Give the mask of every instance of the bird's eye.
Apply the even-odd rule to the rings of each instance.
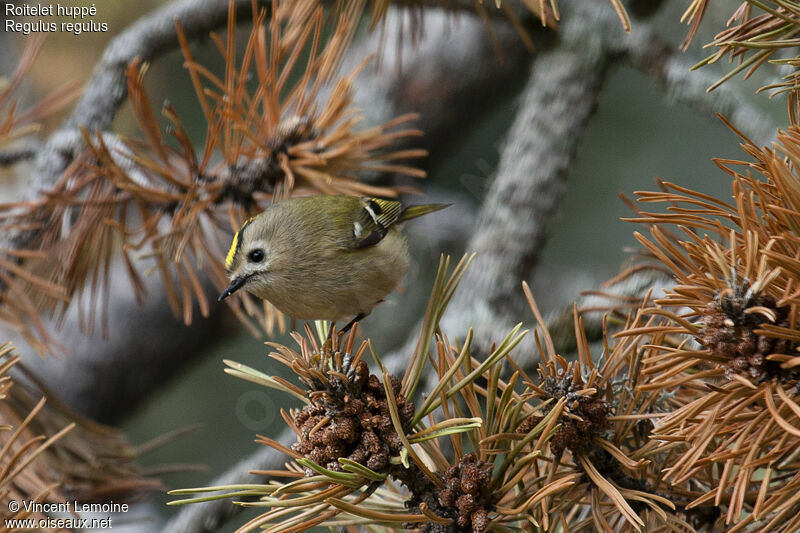
[[[248,253],[248,260],[253,263],[259,263],[263,261],[265,257],[264,251],[261,249],[254,249]]]

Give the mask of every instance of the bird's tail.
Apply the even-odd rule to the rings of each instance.
[[[453,204],[438,204],[428,204],[408,206],[402,211],[398,218],[397,222],[403,222],[420,216],[446,208]]]

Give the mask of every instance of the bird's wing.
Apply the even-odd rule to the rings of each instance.
[[[389,230],[398,220],[402,212],[402,204],[398,201],[367,197],[361,199],[359,212],[355,218],[352,229],[353,235],[352,248],[364,248],[378,244],[385,236]]]

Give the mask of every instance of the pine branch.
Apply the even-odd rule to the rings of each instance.
[[[144,62],[150,61],[177,47],[178,41],[174,23],[179,20],[187,38],[192,39],[205,36],[209,31],[224,24],[228,10],[228,0],[177,0],[144,16],[112,40],[106,48],[100,61],[96,66],[80,100],[59,130],[52,134],[36,157],[36,167],[33,173],[34,184],[28,189],[35,195],[37,191],[48,190],[85,146],[79,129],[103,131],[108,130],[119,108],[127,97],[126,70],[131,61],[137,58]],[[20,232],[0,240],[0,248],[22,249],[35,240],[35,232]],[[250,16],[252,0],[235,0],[238,16],[244,18]],[[458,1],[448,4],[447,8],[466,11],[471,3]],[[258,0],[258,4],[269,7],[270,1]]]
[[[79,129],[104,131],[108,130],[119,108],[127,97],[127,84],[126,71],[130,62],[138,57],[143,61],[150,61],[177,47],[178,43],[175,21],[180,20],[185,33],[189,39],[205,36],[209,31],[225,24],[228,10],[228,0],[177,0],[142,17],[112,40],[107,46],[102,57],[96,66],[82,96],[69,116],[58,130],[52,134],[36,157],[36,164],[33,174],[33,182],[27,190],[29,195],[36,195],[40,191],[50,189],[79,152],[84,148],[83,138]],[[16,232],[0,240],[0,247],[11,249],[24,249],[34,242],[37,232]],[[250,16],[252,0],[235,0],[241,17]],[[270,2],[260,2],[266,5]]]
[[[620,301],[642,299],[652,287],[668,282],[662,272],[655,270],[640,270],[604,288],[603,294],[590,294],[578,299],[577,306],[581,309],[620,305]],[[202,533],[215,531],[241,511],[242,507],[231,505],[227,499],[195,505],[186,506],[162,529],[166,533],[198,532]],[[211,486],[237,483],[243,484],[264,482],[262,478],[250,474],[251,470],[278,469],[287,458],[273,448],[262,446],[207,484]],[[575,350],[574,318],[571,307],[548,317],[547,325],[558,353],[569,353]],[[586,312],[581,314],[588,342],[596,342],[602,339],[602,312]],[[414,350],[412,345],[381,357],[385,366],[399,374],[408,365],[408,354]],[[538,359],[531,357],[520,357],[518,363],[528,374],[535,375]],[[292,441],[296,437],[289,431],[285,431],[275,439],[284,444]],[[430,390],[430,383],[420,384],[421,390]],[[410,335],[410,340],[416,343],[416,335]],[[524,353],[518,347],[518,353]]]
[[[506,273],[509,269],[517,276],[482,276],[484,269],[478,263],[470,269],[464,286],[475,290],[461,290],[468,300],[485,304],[490,317],[501,315],[506,319],[507,297],[519,298],[518,282],[535,266],[538,251],[546,237],[548,222],[557,206],[573,154],[580,141],[580,136],[590,115],[610,58],[626,47],[618,39],[603,43],[592,62],[579,53],[587,43],[577,44],[581,33],[576,31],[573,51],[563,37],[561,46],[537,57],[518,118],[510,133],[498,174],[485,202],[469,249],[479,249],[473,244],[482,244],[487,268]],[[641,297],[653,283],[653,272],[641,272],[608,288],[606,292],[619,294],[626,297]],[[482,324],[486,317],[477,309],[462,308],[455,302],[447,318],[453,325]],[[520,194],[530,194],[537,198],[533,191],[548,191],[551,195],[541,206],[542,212],[532,223],[527,215],[526,203],[510,201]],[[211,510],[193,516],[176,519],[170,531],[188,531],[174,528],[176,524],[197,524],[205,521],[217,511]],[[389,369],[404,365],[403,355],[410,351],[402,348],[383,360]],[[554,117],[551,113],[574,114],[576,104],[579,110],[570,121],[572,127],[553,132],[551,124],[560,124],[563,117]],[[512,150],[522,147],[525,153],[535,149],[540,159],[518,161],[520,155]],[[567,326],[566,313],[554,314],[549,321],[556,329]],[[538,180],[522,181],[535,173],[543,159],[549,172]],[[513,236],[506,229],[509,220],[526,220],[525,228],[512,227]],[[585,20],[597,20],[595,7],[584,6]],[[528,146],[532,131],[537,133],[536,137],[547,149]],[[596,306],[598,297],[591,295],[584,300],[585,305]],[[518,248],[511,250],[497,246],[498,242],[518,244]],[[513,277],[514,283],[495,285],[496,280]],[[487,331],[496,331],[507,324],[486,326]],[[588,329],[599,331],[598,324],[589,320]],[[597,30],[596,35],[614,35],[613,31]],[[565,88],[569,91],[545,91],[546,87]],[[561,104],[561,97],[567,97],[572,106]],[[548,84],[547,75],[557,79],[556,83]],[[569,351],[569,345],[558,346],[559,351]],[[504,208],[504,213],[494,214],[498,207]],[[734,111],[741,108],[732,103]],[[252,459],[272,461],[263,457]],[[534,94],[533,87],[542,94]],[[539,139],[549,133],[548,139]]]
[[[664,84],[670,96],[713,117],[713,113],[722,113],[754,139],[767,143],[775,134],[777,126],[731,87],[721,86],[709,95],[704,91],[713,77],[702,71],[689,71],[693,59],[673,51],[646,20],[637,20],[630,35],[620,32],[615,12],[602,3],[564,2],[564,16],[555,47],[537,56],[516,117],[504,147],[497,173],[489,187],[467,248],[479,253],[463,284],[472,290],[459,293],[444,320],[443,328],[462,337],[467,327],[476,326],[475,343],[480,346],[491,338],[491,332],[507,330],[519,319],[522,301],[518,283],[531,277],[549,232],[549,225],[558,210],[573,159],[613,58],[620,57]]]
[[[82,413],[106,421],[117,420],[208,345],[225,333],[229,321],[225,312],[217,313],[222,306],[214,306],[211,317],[194,321],[189,328],[172,316],[160,280],[155,276],[144,277],[147,296],[141,304],[137,302],[120,264],[115,264],[110,286],[108,315],[113,334],[107,341],[100,338],[99,332],[89,336],[81,332],[79,316],[74,308],[70,309],[60,329],[54,333],[56,344],[69,348],[70,353],[62,359],[32,357],[28,362],[51,386],[56,383],[66,403]],[[444,32],[444,26],[453,24],[449,14],[435,12],[424,16],[425,39],[417,43],[396,40],[401,13],[391,9],[387,21],[387,45],[381,70],[368,69],[356,82],[355,106],[368,112],[365,122],[375,124],[409,111],[422,109],[425,114],[425,126],[435,133],[425,138],[439,145],[445,136],[466,127],[475,116],[465,111],[482,106],[509,88],[531,55],[521,46],[513,30],[500,22],[493,28],[503,46],[504,63],[500,65],[482,22],[468,16],[461,17],[458,31]],[[433,250],[462,241],[469,228],[463,224],[464,211],[449,209],[440,214],[435,228],[426,227],[424,219],[408,227],[409,235],[418,230],[424,238],[410,237],[411,241],[425,242]],[[381,35],[367,34],[354,44],[342,67],[345,72],[363,57],[366,50],[375,50]],[[434,99],[417,87],[451,87],[451,91]],[[140,376],[135,385],[127,382],[134,369]],[[18,345],[25,346],[24,339],[9,333]],[[110,132],[103,137],[109,143],[118,142]],[[62,377],[70,368],[76,371],[68,380]],[[475,58],[480,58],[481,69],[473,69]],[[449,98],[457,102],[456,108],[445,104]],[[402,56],[403,70],[394,62]],[[451,216],[460,218],[457,222],[447,223]],[[141,331],[159,332],[142,336]],[[325,101],[328,94],[320,94],[320,100]],[[457,72],[471,72],[457,78]]]
[[[476,118],[465,111],[488,104],[492,99],[508,97],[503,93],[515,84],[509,81],[525,70],[531,54],[521,46],[513,30],[501,24],[494,25],[493,29],[502,47],[504,63],[499,62],[482,22],[464,16],[459,21],[458,31],[444,32],[445,26],[452,24],[447,15],[436,11],[426,12],[423,19],[425,39],[418,43],[398,39],[401,28],[399,20],[405,14],[392,8],[387,15],[385,42],[387,46],[383,53],[381,69],[363,73],[356,84],[355,103],[366,111],[368,123],[379,123],[408,110],[421,111],[428,146],[440,145],[444,139]],[[242,509],[226,500],[184,507],[164,528],[165,533],[214,532]],[[256,451],[214,480],[212,484],[223,484],[234,481],[241,482],[248,479],[247,472],[254,469],[268,469],[284,463],[285,457],[269,447],[259,447]],[[345,71],[367,51],[376,49],[381,38],[379,34],[368,34],[355,43],[343,65]],[[409,351],[396,351],[383,359],[388,368],[405,368]],[[428,241],[450,241],[456,238],[449,230],[442,233],[423,231]],[[291,436],[285,433],[275,440],[287,443]],[[444,223],[439,226],[466,228]],[[439,89],[432,93],[421,88]],[[445,210],[441,216],[449,216]]]

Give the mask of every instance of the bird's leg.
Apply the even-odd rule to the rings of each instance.
[[[349,322],[340,330],[343,334],[347,332],[352,328],[355,323],[361,320],[366,317],[366,313],[359,313]]]

